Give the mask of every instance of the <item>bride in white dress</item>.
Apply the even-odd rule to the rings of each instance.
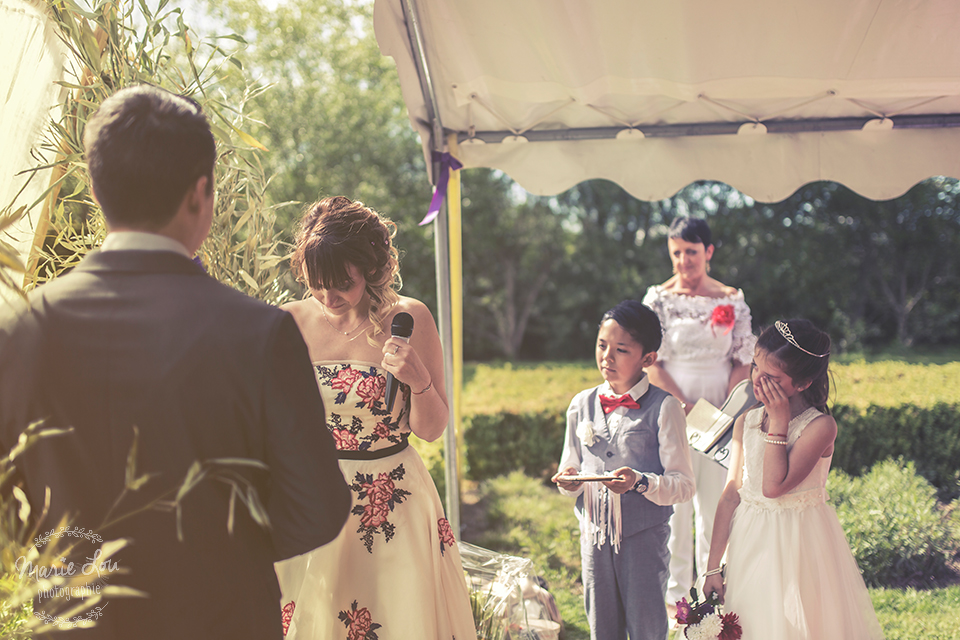
[[[675,275],[661,285],[650,286],[642,301],[657,314],[665,332],[655,365],[647,369],[651,383],[669,392],[681,401],[687,414],[701,397],[720,408],[733,386],[747,377],[755,342],[751,324],[751,314],[741,290],[727,286],[707,274],[714,251],[710,229],[704,219],[679,217],[671,224],[667,244]],[[725,468],[693,449],[691,455],[698,491],[692,500],[676,505],[670,521],[670,575],[666,599],[669,608],[687,594],[694,583],[694,557],[698,574],[702,574],[707,561],[714,514],[726,477]]]
[[[728,479],[717,510],[703,592],[719,594],[727,611],[738,614],[744,639],[809,640],[840,638],[847,640],[868,640],[883,637],[867,590],[833,509],[826,501],[826,485],[838,425],[826,411],[829,383],[827,371],[831,339],[807,320],[790,320],[766,329],[758,339],[751,376],[756,398],[765,405],[749,411],[735,422]],[[726,568],[724,577],[719,566],[726,550]]]
[[[399,283],[397,252],[391,242],[397,226],[360,203],[336,196],[311,205],[300,224],[292,264],[311,292],[307,298],[284,306],[295,318],[307,345],[327,416],[317,416],[317,429],[329,429],[336,443],[340,469],[351,490],[353,507],[340,535],[330,544],[275,564],[281,588],[284,635],[299,640],[476,640],[473,617],[458,548],[434,484],[418,453],[407,444],[410,432],[428,441],[440,437],[448,420],[441,347],[437,328],[429,309],[420,301],[396,294]],[[409,342],[390,335],[392,320],[398,312],[406,312],[415,320]],[[385,397],[386,380],[392,374],[401,384],[391,408]]]

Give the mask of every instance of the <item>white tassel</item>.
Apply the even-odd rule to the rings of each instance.
[[[616,553],[619,553],[621,536],[622,518],[620,500],[620,496],[601,484],[588,484],[584,491],[584,507],[585,529],[584,534],[590,536],[593,545],[599,548],[605,544],[608,538]]]

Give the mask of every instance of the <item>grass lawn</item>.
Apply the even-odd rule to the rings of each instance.
[[[593,362],[582,361],[569,363],[553,362],[530,364],[469,364],[465,366],[462,414],[466,415],[506,411],[518,413],[547,410],[563,412],[576,392],[601,383],[602,379]],[[833,373],[831,401],[864,409],[871,404],[887,406],[909,403],[928,408],[937,402],[960,403],[960,360],[932,363],[897,360],[869,360],[862,356],[846,356],[831,365]]]

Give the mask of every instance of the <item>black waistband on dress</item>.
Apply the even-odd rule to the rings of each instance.
[[[401,434],[402,441],[392,446],[372,451],[350,450],[338,450],[337,455],[338,459],[353,460],[374,460],[388,457],[401,452],[409,445],[408,438],[408,433]]]

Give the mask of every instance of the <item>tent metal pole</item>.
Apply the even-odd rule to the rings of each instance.
[[[877,119],[872,117],[848,117],[844,118],[826,118],[799,120],[773,120],[763,122],[768,134],[786,134],[837,131],[860,131],[868,121]],[[736,135],[743,122],[717,122],[661,125],[640,125],[636,127],[648,138],[667,138],[720,135]],[[542,142],[564,140],[591,140],[614,139],[626,126],[536,130],[525,131],[522,136],[530,142]],[[960,114],[934,114],[930,115],[901,115],[890,118],[894,129],[930,129],[960,127]],[[478,131],[474,132],[458,132],[458,142],[474,139],[489,143],[497,143],[516,135],[511,131]]]
[[[444,438],[445,455],[446,515],[456,539],[460,540],[460,516],[459,483],[457,466],[456,421],[457,409],[454,402],[454,355],[451,304],[450,250],[448,217],[449,213],[449,198],[434,221],[438,311],[438,325],[444,357],[444,371],[449,410],[448,423]],[[444,130],[439,115],[438,103],[424,43],[423,33],[415,0],[401,0],[409,38],[431,127],[431,150],[442,152],[444,147]],[[432,162],[431,180],[436,187],[440,174],[439,162]]]

